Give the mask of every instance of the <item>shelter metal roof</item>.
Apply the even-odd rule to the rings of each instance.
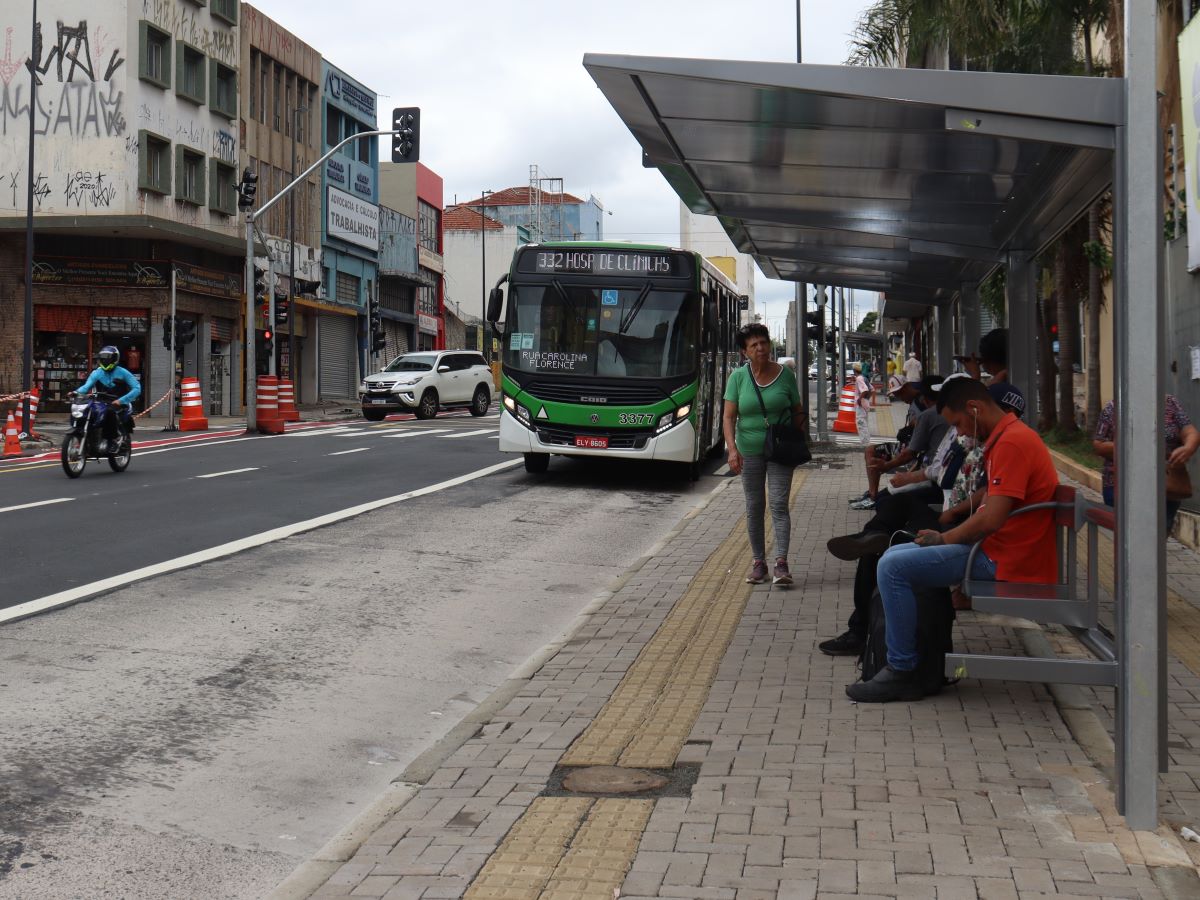
[[[1121,84],[1115,79],[618,56],[587,54],[583,64],[655,165],[692,212],[717,215],[739,251],[751,253],[768,277],[884,292],[894,311],[902,304],[918,311],[948,302],[964,283],[979,282],[1011,249],[1038,251],[1046,246],[1112,183],[1116,127],[1123,118]]]

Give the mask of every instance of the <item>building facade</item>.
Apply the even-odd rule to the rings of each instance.
[[[751,256],[737,251],[716,217],[693,213],[681,203],[680,208],[680,244],[682,248],[698,252],[707,258],[737,285],[738,293],[746,298],[746,304],[741,313],[741,324],[755,321],[755,264]]]
[[[443,178],[422,163],[385,163],[380,167],[380,182],[383,200],[387,206],[416,220],[418,266],[415,293],[417,324],[414,350],[446,349],[444,313],[443,210]]]
[[[400,354],[419,347],[416,305],[417,290],[423,284],[419,274],[416,219],[385,206],[380,206],[379,290],[380,312],[386,340],[383,359],[372,360],[372,369],[377,370],[383,364]]]
[[[257,203],[264,203],[290,185],[293,177],[308,168],[320,153],[320,136],[322,62],[320,53],[249,4],[241,5],[240,54],[244,85],[240,98],[241,166],[258,175]],[[273,347],[269,355],[264,344],[264,315],[256,304],[256,362],[259,372],[267,374],[273,354],[274,373],[292,378],[299,402],[316,401],[316,356],[315,321],[319,311],[318,292],[322,278],[320,240],[321,178],[316,172],[257,222],[268,252],[254,261],[257,269],[271,271],[277,300]],[[297,360],[293,367],[289,348],[295,343]],[[288,257],[294,245],[294,262]]]
[[[41,81],[35,103],[34,171],[28,172],[30,79],[24,63],[32,53],[27,23],[7,29],[5,66],[0,67],[0,146],[4,191],[0,193],[0,394],[17,390],[22,385],[26,184],[32,173],[35,223],[33,286],[33,382],[43,393],[43,409],[63,409],[66,393],[84,380],[100,347],[112,343],[122,350],[122,361],[143,383],[142,407],[168,394],[177,374],[198,376],[209,415],[240,412],[243,396],[238,336],[242,321],[242,241],[236,215],[238,100],[241,85],[238,0],[95,3],[64,0],[42,14],[40,51],[33,60]],[[173,361],[163,339],[163,324],[173,307],[192,337]],[[170,408],[164,402],[153,414],[166,417]]]
[[[460,205],[475,208],[482,207],[486,215],[506,226],[525,227],[531,241],[577,240],[592,241],[603,240],[603,218],[605,211],[598,199],[593,196],[586,201],[566,192],[553,193],[545,190],[521,185],[495,192]]]
[[[445,293],[447,308],[453,307],[460,310],[460,315],[466,323],[476,325],[483,320],[487,295],[501,277],[509,271],[516,248],[530,242],[528,230],[524,226],[507,225],[482,214],[478,208],[455,206],[447,209],[444,216]],[[465,332],[475,342],[467,344],[472,349],[485,349],[478,346],[478,330]]]
[[[365,138],[346,144],[322,167],[322,280],[325,298],[315,318],[317,381],[317,398],[346,398],[356,396],[360,372],[368,371],[367,297],[376,296],[380,239],[378,138]],[[329,62],[322,61],[322,119],[323,153],[354,134],[377,130],[377,95]]]

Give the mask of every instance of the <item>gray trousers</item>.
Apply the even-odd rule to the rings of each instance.
[[[774,532],[775,558],[787,558],[790,539],[790,515],[788,502],[794,469],[777,463],[767,462],[763,455],[743,455],[742,483],[745,496],[748,534],[753,559],[765,559],[764,508],[769,501]]]

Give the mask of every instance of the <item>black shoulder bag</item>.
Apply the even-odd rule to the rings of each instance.
[[[790,424],[773,424],[769,422],[763,396],[751,370],[747,369],[747,374],[750,378],[758,399],[766,428],[764,447],[764,456],[767,461],[791,467],[795,467],[811,461],[812,456],[803,430]],[[791,409],[783,411],[790,420]]]

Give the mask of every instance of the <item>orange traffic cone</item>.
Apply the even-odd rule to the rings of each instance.
[[[40,398],[40,388],[35,384],[31,389],[29,398],[30,420],[28,424],[24,423],[23,418],[24,403],[19,401],[15,414],[19,434],[25,434],[31,437],[35,435],[34,429]]]
[[[17,427],[13,413],[10,411],[8,415],[5,430],[3,453],[3,458],[18,457],[22,456],[22,450],[18,435]]]
[[[853,382],[848,382],[840,395],[838,415],[832,427],[833,432],[856,434],[857,430],[855,407],[855,387]]]
[[[199,431],[208,429],[208,419],[203,415],[202,408],[203,404],[201,390],[198,378],[194,377],[183,377],[181,384],[181,410],[182,414],[179,426],[179,431]]]

